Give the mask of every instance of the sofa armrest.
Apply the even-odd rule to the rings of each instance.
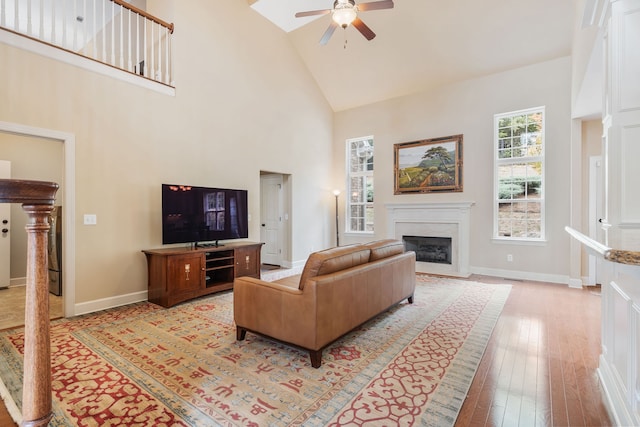
[[[234,285],[234,319],[237,327],[255,332],[307,348],[313,348],[315,343],[316,303],[312,292],[302,290],[281,284],[248,277],[235,278]]]

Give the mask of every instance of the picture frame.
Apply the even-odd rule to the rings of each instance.
[[[463,134],[455,135],[394,144],[394,194],[445,192],[463,192],[462,176],[463,170]]]

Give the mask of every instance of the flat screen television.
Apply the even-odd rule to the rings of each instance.
[[[197,246],[203,243],[218,246],[220,240],[226,240],[244,238],[248,238],[248,217],[247,190],[241,190],[166,184],[162,184],[162,244],[187,243],[192,243]]]

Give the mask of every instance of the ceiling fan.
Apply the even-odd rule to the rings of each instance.
[[[349,25],[353,25],[367,40],[372,40],[376,35],[357,15],[358,12],[393,8],[394,4],[393,0],[383,0],[356,4],[354,0],[335,0],[332,9],[326,9],[302,12],[295,13],[295,17],[304,17],[317,15],[332,14],[332,21],[320,40],[320,45],[325,45],[329,40],[337,27],[347,28]]]

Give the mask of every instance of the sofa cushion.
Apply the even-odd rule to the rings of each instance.
[[[400,254],[405,252],[405,247],[403,242],[399,240],[391,239],[385,239],[367,243],[363,245],[365,247],[371,250],[369,261],[370,262],[380,259],[389,257],[393,255]]]
[[[300,279],[299,289],[303,289],[306,280],[313,277],[328,274],[350,268],[359,265],[368,263],[370,255],[370,249],[358,244],[332,248],[312,253],[307,260]]]

